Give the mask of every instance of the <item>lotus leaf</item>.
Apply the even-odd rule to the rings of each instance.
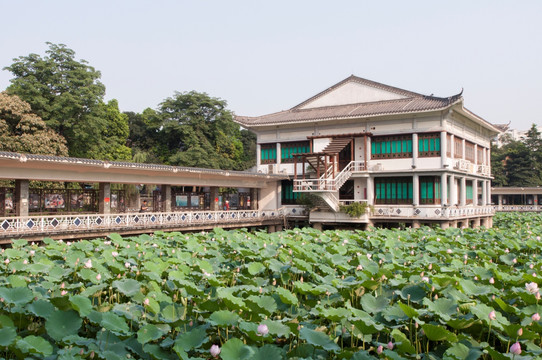
[[[240,339],[236,338],[230,338],[222,347],[220,356],[224,360],[243,360],[252,358],[254,354],[254,350],[250,347],[244,344]]]
[[[75,311],[63,311],[57,310],[50,315],[45,323],[45,328],[50,336],[57,341],[61,341],[65,337],[71,335],[77,334],[82,325],[82,320],[79,316]]]
[[[300,331],[300,338],[304,340],[308,343],[317,347],[323,348],[324,350],[336,352],[336,351],[340,350],[339,346],[332,340],[331,340],[327,334],[304,327]]]
[[[24,354],[37,354],[45,356],[50,356],[53,352],[53,346],[47,341],[41,337],[31,335],[17,341],[16,345],[19,350]]]

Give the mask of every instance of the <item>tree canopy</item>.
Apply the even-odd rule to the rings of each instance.
[[[17,95],[10,95],[5,92],[0,92],[0,150],[4,151],[19,152],[48,155],[66,156],[68,152],[65,139],[48,127],[42,119],[32,112],[29,104],[23,101]]]
[[[104,104],[105,87],[99,80],[102,75],[84,60],[75,61],[75,52],[62,44],[47,43],[49,47],[44,58],[36,54],[32,54],[14,59],[14,63],[4,69],[10,71],[14,76],[7,90],[8,94],[16,95],[30,104],[33,112],[43,119],[48,126],[66,139],[70,156],[93,158],[105,157],[127,159],[126,149],[122,148],[127,136],[128,131],[115,131],[115,143],[122,142],[115,150],[103,150],[110,147],[108,135],[113,127],[128,127],[117,123],[128,119],[115,117],[108,106],[115,107],[115,104]],[[122,139],[118,136],[124,132],[126,136]],[[110,125],[109,121],[118,122]]]
[[[538,186],[542,185],[542,136],[534,123],[530,129],[522,140],[504,139],[504,145],[499,148],[495,145],[492,146],[492,174],[494,175],[493,186]]]

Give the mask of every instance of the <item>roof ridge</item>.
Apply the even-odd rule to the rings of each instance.
[[[345,84],[351,81],[353,81],[383,90],[386,90],[398,94],[411,97],[422,96],[425,95],[421,94],[407,90],[388,85],[371,80],[352,75],[315,95],[290,109],[293,110],[301,107],[323,96]]]

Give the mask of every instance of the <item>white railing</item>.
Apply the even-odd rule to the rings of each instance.
[[[486,165],[478,165],[477,173],[488,176],[490,175],[490,166]]]
[[[285,214],[284,208],[270,210],[243,210],[221,211],[201,211],[142,213],[102,214],[84,214],[48,216],[8,217],[0,218],[0,237],[49,234],[66,233],[91,233],[97,231],[114,231],[136,229],[159,229],[173,227],[186,227],[191,226],[212,227],[223,224],[258,222],[265,220],[284,218]]]
[[[372,214],[375,217],[400,218],[427,219],[437,219],[476,216],[487,216],[495,214],[495,210],[492,205],[480,206],[465,206],[461,207],[453,206],[440,206],[422,205],[417,207],[410,205],[375,205]]]
[[[542,205],[493,205],[494,210],[500,212],[541,212],[542,210]]]
[[[294,192],[331,192],[338,191],[343,184],[351,177],[352,173],[365,171],[365,161],[351,161],[346,167],[333,178],[327,173],[318,179],[298,179],[294,180]]]
[[[344,200],[346,199],[342,199],[338,201],[341,206],[351,205],[353,203],[367,203],[367,200],[363,199],[364,200],[356,200],[352,199]]]

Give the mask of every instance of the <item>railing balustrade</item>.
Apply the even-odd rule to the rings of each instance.
[[[0,218],[0,237],[13,236],[20,236],[36,234],[79,233],[102,231],[114,231],[136,229],[155,229],[173,227],[184,227],[204,225],[213,225],[258,222],[265,220],[285,218],[285,208],[271,210],[247,210],[211,211],[160,212],[103,214],[84,214],[49,216],[7,217]]]

